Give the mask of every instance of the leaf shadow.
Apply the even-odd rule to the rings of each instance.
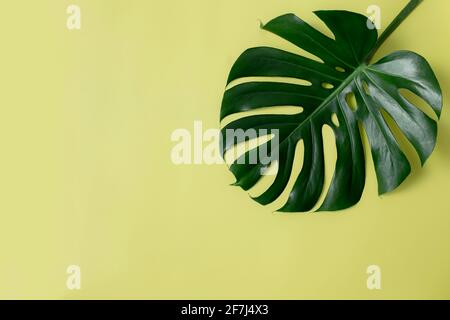
[[[437,146],[435,151],[438,156],[443,156],[445,159],[450,160],[450,144],[444,142],[450,140],[450,127],[443,123],[439,126],[438,133],[438,139]]]

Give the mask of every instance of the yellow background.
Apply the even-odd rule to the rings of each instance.
[[[233,178],[224,165],[174,166],[170,160],[171,132],[179,127],[192,130],[193,120],[202,120],[205,128],[217,128],[220,105],[227,74],[237,56],[247,47],[269,45],[295,51],[292,46],[259,29],[259,20],[267,21],[281,14],[292,12],[322,28],[310,11],[320,9],[344,9],[365,13],[370,4],[381,6],[384,28],[407,1],[371,0],[338,1],[324,0],[169,0],[57,0],[2,0],[0,14],[0,148],[0,298],[333,298],[450,298],[450,204],[449,200],[450,118],[446,104],[441,121],[437,148],[424,169],[416,173],[394,193],[381,198],[377,196],[373,165],[369,162],[367,183],[362,201],[355,207],[339,213],[305,214],[275,214],[272,207],[257,206],[241,189],[228,187]],[[378,57],[400,48],[415,51],[426,57],[433,67],[444,91],[444,100],[448,101],[447,89],[450,84],[449,41],[450,1],[425,0],[423,5],[393,34],[379,52]],[[80,265],[82,272],[82,290],[70,292],[66,287],[66,267],[72,264]],[[81,6],[82,26],[80,32],[66,29],[66,7],[72,3]],[[369,291],[366,286],[366,268],[373,264],[380,265],[382,273],[382,291]],[[327,148],[335,143],[327,138]]]

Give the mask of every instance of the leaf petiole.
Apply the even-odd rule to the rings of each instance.
[[[369,63],[373,56],[386,40],[400,25],[419,5],[423,0],[410,0],[408,4],[404,8],[396,17],[381,35],[378,39],[374,47],[365,59],[366,63]]]

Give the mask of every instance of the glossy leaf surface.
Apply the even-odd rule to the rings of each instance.
[[[293,14],[283,15],[264,25],[263,29],[273,33],[319,58],[322,62],[271,47],[260,47],[249,49],[238,58],[229,75],[228,84],[236,80],[251,77],[265,77],[260,81],[253,80],[232,86],[226,90],[221,107],[221,119],[247,111],[255,111],[270,107],[294,106],[301,107],[302,112],[294,114],[270,114],[246,116],[230,123],[221,129],[224,135],[227,129],[278,129],[278,172],[271,186],[254,200],[264,205],[271,203],[282,194],[291,178],[296,146],[300,141],[304,144],[303,166],[295,181],[287,202],[279,211],[292,212],[310,211],[318,202],[323,191],[327,193],[318,211],[332,211],[344,209],[354,205],[360,200],[365,185],[365,156],[361,131],[364,130],[368,138],[378,182],[379,194],[390,192],[399,186],[411,172],[410,164],[387,121],[387,117],[391,118],[416,150],[423,165],[436,145],[437,127],[436,121],[432,119],[402,95],[400,89],[406,89],[425,100],[439,118],[442,106],[442,96],[439,84],[428,62],[418,54],[407,51],[397,51],[370,65],[366,63],[379,45],[377,31],[367,27],[367,17],[349,11],[319,11],[315,13],[333,33],[334,39],[323,34]],[[236,178],[236,185],[248,191],[262,178],[262,169],[268,165],[261,163],[250,164],[237,161],[229,167]],[[337,159],[331,184],[328,190],[324,190],[325,170],[322,128],[327,125],[332,128],[336,141]],[[293,81],[269,81],[266,77],[275,77],[306,80],[311,85],[303,85]],[[223,148],[223,154],[241,141],[225,141]]]

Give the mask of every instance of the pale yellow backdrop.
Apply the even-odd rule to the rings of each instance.
[[[218,127],[219,109],[227,74],[235,58],[246,48],[258,45],[273,45],[288,49],[292,47],[259,29],[259,20],[266,21],[281,14],[293,12],[319,26],[311,11],[319,9],[345,9],[364,13],[369,5],[376,4],[381,7],[384,28],[407,1],[385,0],[169,0],[7,0],[0,7],[0,260],[0,298],[363,298],[450,298],[450,115],[447,104],[450,81],[449,49],[450,2],[446,0],[427,0],[396,32],[381,50],[380,55],[399,49],[413,50],[425,56],[434,68],[443,88],[445,101],[437,148],[426,166],[391,195],[378,198],[371,164],[363,200],[355,207],[340,213],[286,215],[258,205],[242,190],[227,186],[233,179],[224,165],[174,166],[170,159],[172,131],[178,128],[192,129],[194,120],[202,120],[205,128]],[[82,30],[70,32],[66,27],[66,7],[72,3],[81,6]],[[78,292],[66,289],[66,267],[73,264],[80,265],[82,273],[82,288]],[[366,288],[366,267],[374,264],[380,266],[382,273],[382,290],[371,291]]]

